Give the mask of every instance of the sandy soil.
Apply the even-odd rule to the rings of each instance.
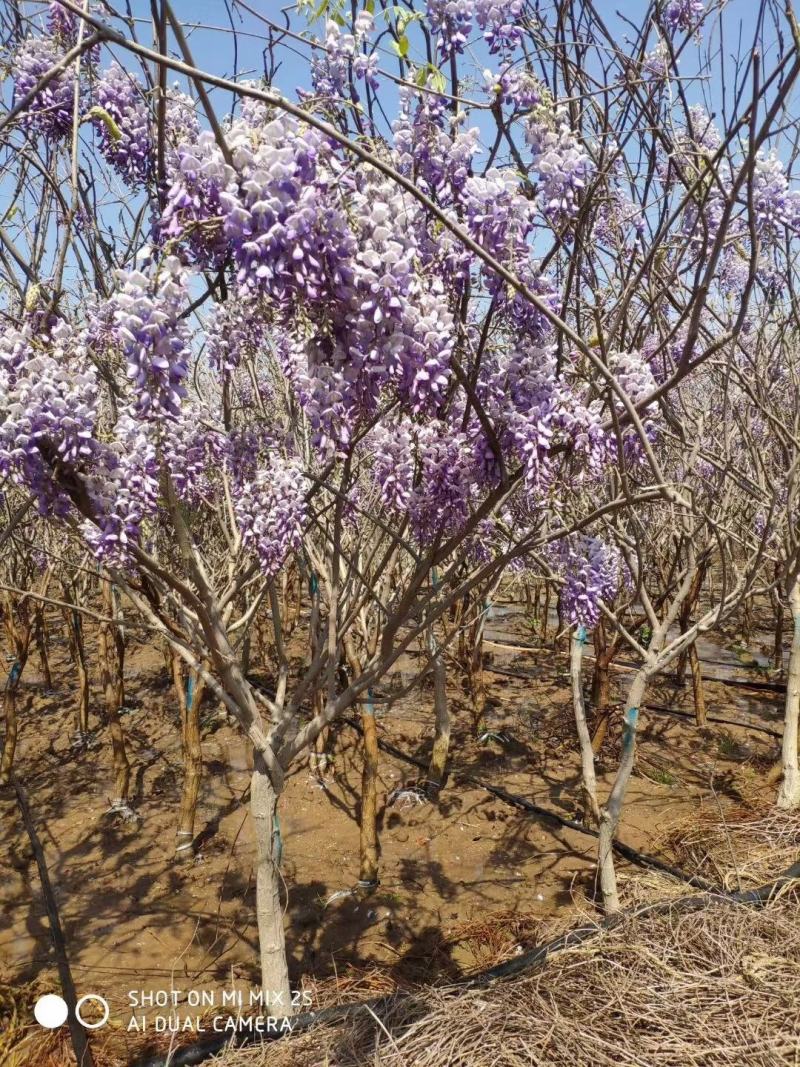
[[[121,1016],[129,990],[216,987],[223,983],[257,981],[252,838],[244,797],[249,779],[247,751],[234,728],[210,702],[203,711],[204,777],[197,820],[198,854],[193,864],[176,865],[172,856],[182,769],[177,704],[162,658],[151,646],[132,644],[125,670],[130,713],[123,718],[134,776],[133,799],[137,822],[123,822],[107,814],[111,793],[110,742],[104,727],[94,641],[89,632],[96,748],[71,749],[75,670],[53,634],[54,693],[44,694],[34,653],[21,690],[17,770],[26,787],[45,850],[79,991],[100,991]],[[449,783],[435,805],[392,793],[415,780],[414,768],[383,754],[380,797],[381,887],[366,899],[344,894],[358,879],[359,735],[344,725],[335,738],[335,771],[320,780],[303,761],[292,771],[281,807],[292,981],[359,974],[376,965],[400,981],[455,975],[482,963],[480,942],[460,934],[471,921],[499,912],[518,912],[520,947],[535,943],[537,922],[570,908],[574,890],[592,890],[594,841],[521,814],[479,788]],[[577,813],[579,774],[565,650],[518,651],[534,639],[522,613],[509,608],[492,622],[489,729],[505,738],[480,745],[470,736],[470,715],[457,677],[449,678],[454,730],[453,765],[571,817]],[[779,747],[776,736],[717,724],[699,732],[689,719],[646,714],[620,836],[642,851],[663,854],[669,824],[700,807],[757,807],[765,801],[760,775]],[[11,789],[0,790],[0,976],[20,984],[53,972],[53,958],[37,872]],[[431,690],[424,688],[380,715],[381,736],[418,757],[429,750]],[[707,683],[707,701],[710,713],[734,709],[766,723],[780,723],[780,694]],[[745,678],[741,653],[706,643],[701,651],[710,671]],[[649,695],[653,703],[689,708],[691,693],[664,682]],[[598,761],[602,783],[609,784],[617,761],[613,731]]]

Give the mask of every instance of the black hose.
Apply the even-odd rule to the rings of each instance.
[[[744,718],[735,719],[707,712],[707,720],[714,723],[733,726],[740,728],[764,733],[779,738],[783,736],[783,725],[753,722]],[[695,718],[695,711],[683,708],[676,708],[665,705],[649,703],[643,706],[641,710],[646,713],[653,712],[671,715],[677,717]]]
[[[764,905],[784,887],[800,879],[800,860],[772,881],[756,888],[732,893],[708,892],[637,907],[611,915],[599,922],[574,928],[524,954],[443,988],[458,989],[483,988],[495,982],[539,969],[556,953],[591,940],[631,919],[673,911],[695,911],[714,903],[759,907]],[[214,1038],[183,1047],[170,1056],[159,1054],[136,1062],[130,1067],[194,1067],[230,1044],[243,1045],[274,1040],[308,1030],[313,1025],[344,1021],[362,1013],[376,1015],[400,995],[410,999],[415,995],[406,992],[305,1013],[288,1020],[289,1028],[281,1028],[279,1019],[275,1032],[245,1032],[237,1041],[231,1037]]]
[[[786,691],[786,683],[721,677],[701,674],[702,681],[714,682],[727,686],[760,690],[780,693]],[[484,668],[489,673],[524,679],[534,679],[538,676],[532,671],[514,670],[507,668],[486,664]],[[619,661],[609,664],[610,669],[619,670],[637,670],[637,665],[628,661]]]
[[[135,1061],[130,1067],[193,1067],[221,1051],[227,1046],[241,1047],[248,1044],[270,1042],[292,1034],[301,1033],[318,1024],[344,1021],[358,1011],[378,1010],[392,998],[383,997],[357,1003],[330,1007],[316,1012],[308,1012],[286,1019],[276,1019],[274,1029],[258,1031],[245,1030],[237,1036],[232,1034],[220,1035],[177,1049],[171,1054],[159,1053],[142,1060]]]
[[[600,836],[597,831],[581,822],[562,815],[550,809],[544,808],[525,798],[507,791],[501,787],[494,786],[465,772],[450,772],[453,778],[482,789],[506,803],[526,813],[550,820],[584,835],[596,839]],[[724,895],[724,891],[697,875],[692,875],[657,858],[643,853],[624,842],[614,839],[612,847],[617,854],[641,867],[659,871],[702,890]],[[379,739],[379,747],[389,755],[423,769],[427,769],[427,763],[410,755],[388,742]],[[361,728],[357,720],[346,717],[342,720],[359,732]]]

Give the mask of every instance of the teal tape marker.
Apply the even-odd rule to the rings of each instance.
[[[623,730],[623,747],[626,751],[633,745],[638,719],[639,709],[636,707],[631,707],[625,712]]]

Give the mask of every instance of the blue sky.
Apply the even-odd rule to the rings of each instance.
[[[172,0],[174,9],[184,25],[197,66],[236,79],[262,77],[270,29],[256,16],[236,7],[234,18],[238,34],[236,40],[231,30],[228,11],[222,0]],[[718,23],[707,29],[705,42],[715,50],[724,42],[722,50],[731,71],[730,57],[740,46],[749,55],[756,27],[754,0],[727,0],[721,17],[723,36]],[[310,87],[310,60],[313,50],[301,42],[284,39],[276,50],[281,62],[274,81],[284,94],[293,98],[298,87]],[[696,80],[698,50],[692,43],[685,51],[680,69],[690,103],[706,102],[712,111],[721,111],[723,102],[720,79]],[[597,8],[615,39],[622,41],[632,33],[630,22],[638,24],[650,6],[639,0],[616,3],[611,0],[596,0]],[[141,44],[152,44],[150,0],[129,0]],[[478,76],[482,66],[498,66],[497,57],[491,57],[476,32],[465,61],[465,69],[472,68]],[[283,0],[247,0],[250,7],[272,21],[283,24]],[[768,25],[763,34],[763,69],[767,76],[774,65],[776,53],[774,29]],[[46,5],[39,0],[20,0],[20,10],[42,24]],[[211,94],[220,115],[225,114],[231,107],[231,94],[214,89]],[[396,89],[385,79],[382,88],[390,119],[394,110]],[[387,47],[380,56],[380,67],[397,72],[397,59]],[[409,30],[412,59],[423,59],[412,26]],[[6,208],[10,190],[5,179],[0,181],[0,207]],[[291,24],[296,31],[304,31],[304,21],[293,11]],[[11,87],[8,79],[2,88],[6,102],[10,101]],[[482,113],[471,115],[470,123],[481,125]],[[119,59],[129,66],[131,58],[117,53]],[[386,24],[380,16],[377,21],[379,31]],[[316,28],[319,35],[325,30],[321,22]],[[170,81],[182,80],[170,73]],[[468,83],[462,91],[470,91]]]

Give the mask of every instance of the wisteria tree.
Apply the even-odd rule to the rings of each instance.
[[[787,108],[800,68],[795,17],[764,2],[748,46],[731,61],[718,45],[726,14],[697,0],[649,4],[619,32],[590,0],[567,6],[515,0],[299,5],[289,21],[275,22],[240,0],[232,6],[263,45],[261,77],[227,77],[194,57],[195,39],[166,0],[153,3],[153,48],[141,42],[134,13],[57,0],[6,11],[10,108],[1,121],[3,182],[13,200],[0,231],[0,258],[8,275],[0,343],[0,471],[8,501],[8,530],[28,506],[91,554],[103,573],[235,718],[255,753],[250,799],[258,856],[257,904],[263,988],[283,1010],[290,1004],[281,901],[279,800],[288,770],[330,723],[366,695],[414,642],[428,640],[452,606],[488,588],[507,567],[538,558],[560,579],[568,622],[588,626],[614,594],[638,508],[653,506],[673,524],[699,513],[673,453],[694,459],[700,446],[696,420],[684,417],[687,392],[708,363],[727,358],[756,315],[786,298],[787,259],[800,219],[800,198],[787,177]],[[289,564],[314,583],[309,661],[297,674],[283,654],[277,589]],[[249,633],[263,608],[271,619],[278,672],[269,691],[248,674]],[[279,68],[289,49],[306,49],[301,87],[283,86]],[[619,789],[601,816],[607,839],[617,828]],[[700,527],[687,526],[684,550],[696,561]],[[645,592],[632,558],[625,561],[634,589]],[[724,96],[707,93],[710,73]]]

